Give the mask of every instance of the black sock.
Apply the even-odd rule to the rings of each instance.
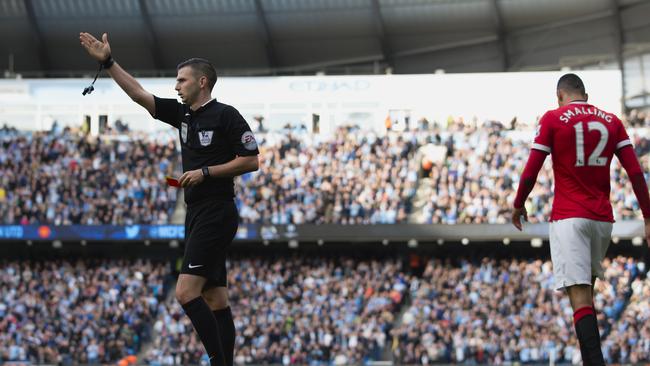
[[[574,323],[580,346],[580,349],[584,365],[589,366],[598,366],[605,365],[601,347],[600,335],[598,330],[597,321],[594,309],[590,305],[579,309],[574,312]]]
[[[205,301],[202,296],[200,296],[182,305],[185,312],[190,319],[196,332],[204,346],[210,360],[211,366],[225,366],[223,347],[222,349],[219,334],[219,328],[217,322],[208,305]]]
[[[219,331],[224,352],[224,355],[226,366],[233,366],[235,341],[236,339],[236,331],[232,314],[230,307],[212,311],[219,327]]]

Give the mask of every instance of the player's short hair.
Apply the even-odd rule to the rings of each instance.
[[[184,67],[190,67],[194,73],[197,77],[204,76],[208,79],[210,90],[211,92],[217,80],[217,75],[215,67],[207,60],[202,58],[191,58],[187,60],[182,62],[177,65],[177,70],[178,70]]]
[[[579,93],[582,95],[586,95],[585,87],[583,81],[577,75],[572,73],[569,73],[562,76],[559,80],[557,86],[557,90],[564,90],[573,93]]]

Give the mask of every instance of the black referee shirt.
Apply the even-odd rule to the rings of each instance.
[[[155,118],[169,124],[178,129],[181,142],[183,172],[226,163],[238,156],[253,156],[259,154],[256,141],[250,127],[242,116],[234,107],[217,102],[215,98],[193,112],[188,105],[179,103],[174,99],[162,99],[154,96],[155,102]],[[231,177],[221,178],[209,177],[199,185],[185,188],[185,202],[189,204],[212,198],[232,199],[234,195],[234,183]]]

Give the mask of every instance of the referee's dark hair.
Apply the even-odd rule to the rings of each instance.
[[[212,64],[208,60],[201,58],[192,58],[178,64],[177,70],[187,66],[191,67],[194,72],[196,76],[204,76],[208,79],[210,90],[211,92],[217,80],[217,75],[216,70]]]
[[[570,93],[575,94],[586,95],[585,87],[583,81],[577,75],[572,73],[569,73],[562,76],[559,80],[557,86],[557,90],[564,90]]]

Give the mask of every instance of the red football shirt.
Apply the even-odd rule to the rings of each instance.
[[[614,222],[610,200],[610,164],[613,156],[619,148],[632,144],[621,121],[614,115],[601,110],[585,102],[573,102],[565,106],[545,113],[539,122],[533,148],[551,153],[555,181],[554,200],[551,215],[551,221],[578,217],[610,222]]]

